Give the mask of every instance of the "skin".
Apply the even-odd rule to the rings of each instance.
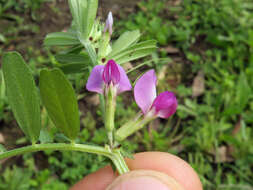
[[[162,152],[144,152],[142,153],[138,153],[134,155],[134,159],[126,159],[128,165],[131,170],[151,170],[160,172],[167,175],[172,178],[176,181],[186,190],[202,190],[202,185],[200,181],[198,176],[191,166],[183,160],[171,154]],[[82,190],[87,189],[100,190],[104,190],[117,178],[117,174],[113,172],[112,168],[109,166],[101,169],[96,172],[89,175],[72,187],[70,190]]]

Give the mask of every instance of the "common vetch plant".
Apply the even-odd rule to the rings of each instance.
[[[111,43],[111,36],[113,33],[113,19],[111,11],[105,23],[96,18],[98,4],[98,0],[69,0],[70,9],[73,17],[73,21],[69,30],[65,32],[58,32],[47,35],[44,42],[45,46],[56,46],[65,47],[60,53],[55,56],[57,63],[53,69],[42,69],[39,78],[39,90],[37,87],[31,71],[19,53],[15,52],[9,52],[4,54],[3,59],[3,74],[6,87],[8,100],[18,124],[27,137],[30,141],[31,145],[7,151],[3,150],[0,154],[0,159],[31,152],[50,150],[59,151],[78,151],[98,154],[108,157],[113,163],[120,175],[129,171],[122,155],[123,150],[119,146],[121,142],[138,130],[142,128],[157,117],[163,118],[167,118],[176,112],[177,102],[175,95],[171,92],[166,91],[156,96],[156,86],[157,80],[154,70],[148,71],[140,77],[138,79],[134,87],[134,96],[137,104],[141,110],[136,117],[130,120],[122,126],[115,126],[116,97],[120,95],[124,92],[132,89],[131,83],[125,71],[121,65],[127,62],[150,55],[156,48],[156,42],[152,40],[142,42],[138,42],[140,35],[139,31],[129,31],[122,34],[115,42]],[[99,93],[104,125],[107,131],[108,143],[103,146],[91,145],[86,142],[79,144],[76,143],[76,139],[80,130],[80,122],[77,98],[73,88],[65,74],[90,72],[86,87],[88,91]],[[65,136],[68,142],[56,143],[46,143],[40,138],[41,132],[41,103],[46,109],[49,116],[55,125]]]

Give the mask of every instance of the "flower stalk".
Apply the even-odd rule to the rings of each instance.
[[[110,85],[108,91],[106,95],[106,99],[105,112],[105,128],[106,128],[108,132],[112,132],[114,129],[114,119],[116,103],[116,96],[115,91],[112,85]]]
[[[114,119],[116,103],[116,99],[114,90],[112,85],[110,85],[105,101],[105,118],[104,123],[105,121],[105,127],[107,131],[109,143],[111,147],[113,147],[114,141],[113,137],[114,125]]]
[[[117,130],[115,134],[115,139],[118,141],[122,141],[126,139],[127,137],[131,135],[137,131],[141,129],[154,119],[157,117],[152,116],[150,117],[139,117],[139,118],[129,122],[124,125]]]

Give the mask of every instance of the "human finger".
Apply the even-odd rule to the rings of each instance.
[[[158,152],[144,152],[142,153],[138,153],[134,155],[134,159],[126,159],[128,165],[131,170],[139,170],[141,169],[158,171],[168,175],[177,181],[184,188],[188,190],[202,190],[202,186],[200,181],[195,171],[191,167],[190,165],[180,158],[168,153]],[[107,168],[103,168],[96,172],[87,176],[81,181],[74,186],[71,190],[76,190],[89,189],[91,188],[95,190],[104,190],[117,176],[110,167],[105,167]]]

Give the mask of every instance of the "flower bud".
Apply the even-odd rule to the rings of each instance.
[[[112,35],[113,18],[112,13],[111,11],[110,11],[107,18],[104,30],[104,32],[109,31],[110,35]]]

